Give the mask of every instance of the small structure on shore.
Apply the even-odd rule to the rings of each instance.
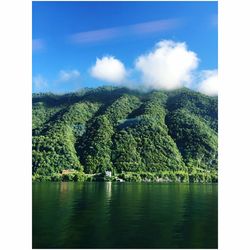
[[[124,182],[126,181],[120,178],[115,179],[118,181],[116,182]]]
[[[64,169],[63,171],[62,169],[62,174],[65,175],[73,173],[75,173],[75,170],[73,169]]]
[[[106,171],[105,172],[105,176],[107,177],[111,177],[112,176],[112,172],[108,170]]]

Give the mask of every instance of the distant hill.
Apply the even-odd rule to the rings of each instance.
[[[33,180],[94,180],[108,170],[112,172],[112,176],[126,181],[149,181],[212,182],[217,182],[217,129],[218,125],[217,110],[217,97],[210,97],[185,88],[173,91],[152,91],[147,93],[124,88],[110,87],[102,87],[94,89],[84,89],[78,92],[61,95],[57,95],[50,93],[33,94],[32,100],[33,104],[32,113],[33,118],[32,125],[33,140],[32,163]]]

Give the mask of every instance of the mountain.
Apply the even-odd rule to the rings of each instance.
[[[32,132],[33,136],[32,165],[33,180],[93,180],[113,178],[117,180],[138,181],[148,181],[152,180],[161,181],[196,182],[217,182],[217,137],[218,125],[217,108],[218,102],[217,97],[210,97],[186,88],[172,91],[159,91],[143,92],[126,88],[108,87],[102,87],[94,89],[84,89],[78,92],[59,95],[48,93],[33,94],[32,99]],[[105,171],[111,171],[112,177],[103,178]]]

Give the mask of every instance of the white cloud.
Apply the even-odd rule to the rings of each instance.
[[[133,36],[133,37],[143,35],[155,33],[163,31],[167,31],[178,27],[181,23],[179,19],[164,19],[160,20],[156,20],[142,23],[137,23],[132,25],[113,27],[102,29],[86,31],[72,34],[69,38],[72,43],[77,44],[83,44],[96,42],[100,42],[120,37]]]
[[[45,47],[45,41],[42,39],[33,39],[32,42],[32,50],[35,51],[40,51],[44,49]]]
[[[48,85],[47,80],[44,79],[42,75],[38,74],[40,75],[38,75],[34,77],[33,78],[33,82],[34,86],[36,89],[37,90],[41,90],[47,87]]]
[[[132,34],[134,35],[145,34],[149,34],[158,32],[165,31],[175,28],[177,28],[180,24],[180,20],[176,19],[165,19],[161,20],[156,20],[148,22],[134,24],[134,25],[129,26],[130,29]]]
[[[71,43],[72,42],[77,44],[98,42],[111,39],[117,36],[119,36],[120,32],[120,30],[116,28],[106,28],[108,29],[94,30],[84,32],[76,33],[70,36]]]
[[[69,71],[61,70],[59,73],[59,80],[57,81],[61,82],[65,82],[69,81],[74,80],[80,77],[80,72],[77,70],[73,70]]]
[[[218,94],[218,74],[217,70],[204,70],[206,71],[202,71],[201,76],[201,82],[198,87],[198,91],[207,95],[213,96]]]
[[[192,74],[193,70],[197,68],[199,60],[197,56],[194,52],[188,50],[185,43],[179,43],[169,40],[164,40],[157,43],[155,47],[152,51],[137,58],[135,63],[136,69],[142,73],[142,79],[145,86],[149,88],[162,89],[167,89],[169,90],[178,88],[183,86],[187,86],[192,80]]]
[[[101,58],[102,59],[97,58],[95,65],[91,68],[90,72],[92,77],[96,78],[103,81],[113,83],[117,83],[117,84],[121,83],[125,80],[127,72],[123,64],[120,60],[116,59],[112,56],[106,56]]]

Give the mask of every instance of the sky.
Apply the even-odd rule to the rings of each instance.
[[[152,2],[32,2],[32,86],[33,92],[48,92],[63,93],[77,90],[86,87],[95,87],[105,85],[125,86],[133,88],[158,89],[165,89],[170,90],[185,86],[209,95],[217,95],[218,83],[217,69],[218,45],[217,2]]]

